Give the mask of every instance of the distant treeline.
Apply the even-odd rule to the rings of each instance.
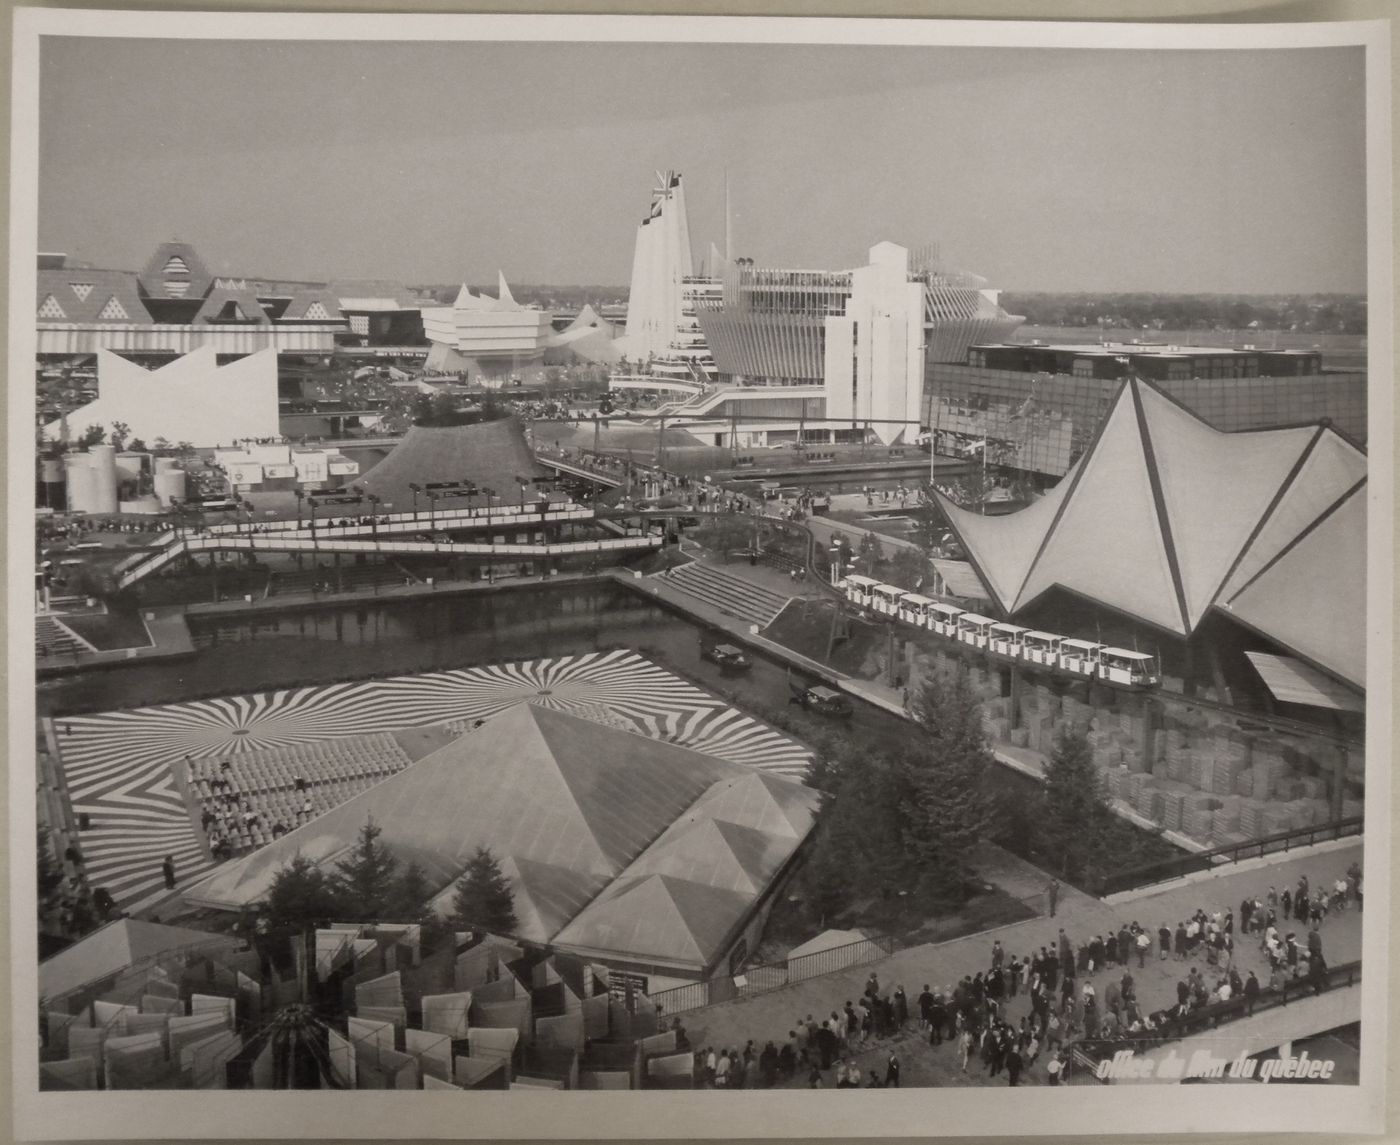
[[[1005,293],[1000,298],[1005,310],[1024,316],[1029,325],[1078,327],[1099,326],[1171,330],[1200,329],[1254,329],[1329,334],[1365,334],[1367,327],[1367,305],[1364,296],[1331,294],[1297,295],[1257,295],[1124,293],[1119,294],[1049,293]]]
[[[515,299],[522,304],[534,304],[550,310],[580,309],[586,303],[597,308],[605,304],[626,303],[629,291],[625,286],[590,285],[564,286],[510,283],[510,290]],[[413,288],[429,294],[446,306],[455,299],[460,289],[460,284],[433,284]],[[485,284],[471,284],[473,293],[496,297],[498,287],[495,281]]]

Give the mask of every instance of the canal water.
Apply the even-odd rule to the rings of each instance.
[[[297,610],[252,617],[188,617],[197,653],[181,660],[126,664],[119,670],[96,671],[43,681],[39,687],[40,714],[75,714],[345,680],[390,676],[626,648],[638,652],[759,717],[781,709],[800,739],[839,729],[871,747],[895,743],[907,732],[901,720],[858,700],[851,720],[835,721],[791,706],[789,680],[806,685],[817,681],[789,672],[782,663],[751,651],[752,670],[728,675],[701,656],[702,647],[725,638],[651,599],[610,581],[589,585],[533,586],[529,589]]]

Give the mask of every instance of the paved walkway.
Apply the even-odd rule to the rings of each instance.
[[[1000,940],[1009,960],[1055,942],[1061,926],[1075,944],[1135,919],[1153,931],[1164,922],[1173,927],[1197,908],[1235,910],[1245,894],[1264,896],[1271,884],[1282,891],[1305,873],[1314,887],[1334,880],[1363,855],[1360,841],[1343,848],[1325,849],[1275,862],[1265,870],[1221,872],[1202,882],[1146,893],[1132,902],[1112,905],[1065,888],[1054,920],[1044,916],[945,943],[910,948],[878,962],[803,981],[789,987],[681,1015],[692,1045],[741,1048],[751,1038],[760,1050],[769,1038],[780,1047],[797,1019],[812,1013],[819,1019],[861,995],[868,974],[874,969],[885,993],[902,983],[913,1007],[924,984],[947,991],[964,976],[987,970],[993,937]],[[912,1031],[905,1036],[871,1046],[857,1057],[864,1072],[877,1067],[882,1075],[891,1047],[899,1055],[904,1085],[991,1084],[984,1074],[959,1072],[951,1046],[931,1047]],[[1130,967],[1145,1010],[1165,1008],[1176,1002],[1175,985],[1188,968],[1174,958],[1161,961],[1154,952],[1142,968]],[[1334,965],[1361,958],[1361,914],[1353,909],[1329,917],[1322,925],[1325,956]],[[1242,977],[1252,969],[1266,982],[1268,962],[1256,942],[1241,937],[1235,953]],[[1008,1001],[1005,1012],[1014,1024],[1030,1012],[1024,994]],[[1040,1084],[1044,1080],[1044,1057],[1022,1077],[1025,1084]],[[1100,995],[1117,972],[1101,971],[1093,977]],[[1193,960],[1210,978],[1202,957]]]

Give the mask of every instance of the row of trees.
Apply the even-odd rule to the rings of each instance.
[[[1004,294],[1002,304],[1011,312],[1022,314],[1031,325],[1079,327],[1101,325],[1162,330],[1213,329],[1365,334],[1367,327],[1367,309],[1365,297],[1349,295],[1183,295],[1136,293],[1102,295],[1046,293]]]
[[[1084,728],[1065,729],[1047,762],[1044,785],[1006,784],[987,747],[977,698],[962,668],[929,677],[912,702],[917,721],[899,750],[872,750],[835,736],[820,744],[810,783],[828,793],[799,878],[800,895],[816,920],[825,925],[838,916],[873,912],[884,921],[906,910],[919,915],[960,905],[979,885],[969,861],[975,845],[985,837],[1034,862],[1066,882],[1087,886],[1110,867],[1159,859],[1167,848],[1160,839],[1121,820],[1109,807]]]
[[[330,921],[384,922],[431,922],[430,903],[433,893],[425,871],[415,860],[402,866],[389,847],[379,841],[383,830],[367,819],[351,853],[327,872],[300,854],[275,875],[266,904],[270,921],[275,925],[307,926]],[[491,850],[478,846],[454,887],[452,912],[446,921],[455,927],[509,933],[517,926],[511,888]]]

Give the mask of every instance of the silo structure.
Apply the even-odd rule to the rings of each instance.
[[[85,453],[68,453],[64,459],[68,512],[92,512],[95,501],[95,473],[91,466],[91,456]]]
[[[154,475],[154,492],[161,505],[168,508],[173,499],[184,501],[186,486],[186,474],[184,470],[173,468],[158,469]]]
[[[91,463],[95,475],[93,481],[93,492],[95,507],[90,511],[98,513],[116,513],[118,509],[118,484],[115,447],[108,445],[95,445],[90,449]]]
[[[44,458],[41,463],[41,481],[47,485],[61,484],[64,480],[63,464],[61,460],[56,458]]]
[[[162,456],[155,457],[153,462],[154,472],[158,472],[176,469],[178,459],[174,457]]]

